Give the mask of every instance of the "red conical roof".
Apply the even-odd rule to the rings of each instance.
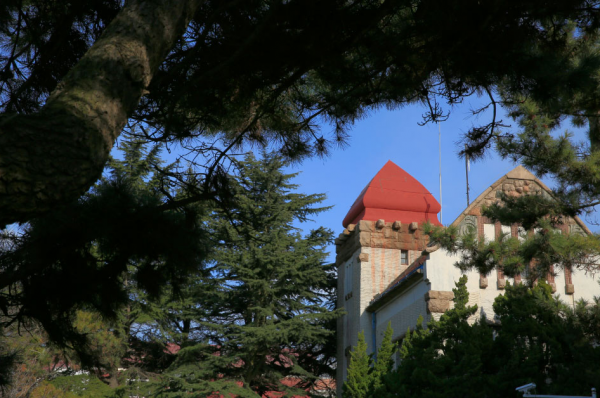
[[[436,215],[441,211],[441,206],[433,196],[424,186],[408,173],[391,161],[388,161],[363,190],[352,206],[343,221],[343,226],[346,227],[350,224],[355,224],[360,220],[376,221],[383,218],[386,222],[399,221],[403,223],[417,222],[421,223],[428,222],[435,225],[441,225]]]

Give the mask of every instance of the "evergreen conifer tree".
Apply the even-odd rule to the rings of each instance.
[[[347,377],[343,387],[343,398],[364,398],[368,397],[370,387],[371,387],[373,374],[371,366],[372,362],[370,357],[367,353],[367,345],[365,341],[364,333],[362,330],[358,335],[357,346],[353,348],[350,354],[350,359],[347,371]]]
[[[202,332],[190,338],[180,352],[161,393],[166,396],[176,395],[186,390],[199,394],[215,392],[245,396],[262,395],[270,390],[304,395],[318,377],[333,372],[330,360],[334,356],[335,342],[334,326],[341,311],[330,309],[335,288],[334,266],[326,263],[326,245],[331,239],[331,232],[320,227],[303,236],[293,222],[305,221],[327,209],[314,206],[325,200],[322,194],[307,195],[293,192],[298,187],[290,182],[294,175],[283,173],[284,164],[280,157],[264,153],[261,160],[249,155],[239,165],[239,174],[231,178],[230,185],[235,195],[232,206],[225,209],[214,207],[203,225],[211,232],[214,249],[206,263],[212,269],[209,282],[213,287],[195,296],[195,306],[191,312],[192,321]]]
[[[408,327],[404,338],[403,338],[399,348],[400,359],[402,360],[410,355],[413,345],[411,340],[417,339],[424,334],[424,330],[423,325],[424,319],[422,315],[419,315],[414,331],[411,331]]]
[[[381,345],[378,347],[376,360],[373,365],[371,390],[377,391],[383,383],[382,379],[384,375],[392,371],[394,362],[393,357],[396,351],[396,344],[392,342],[393,331],[390,320],[388,324],[383,337]]]
[[[462,275],[459,279],[459,281],[455,283],[455,288],[451,289],[454,295],[454,310],[465,310],[469,299],[469,294],[466,285],[468,279],[466,275]]]
[[[131,352],[149,344],[126,344],[139,342],[141,335],[131,329],[141,321],[140,316],[149,309],[158,298],[177,297],[177,290],[186,285],[188,273],[200,271],[206,251],[197,207],[162,209],[168,195],[176,195],[156,171],[161,166],[157,147],[149,150],[141,140],[129,140],[122,143],[123,159],[112,159],[103,179],[81,199],[24,227],[23,232],[3,235],[4,240],[10,242],[9,248],[0,252],[0,263],[6,276],[12,278],[8,288],[0,292],[0,301],[9,308],[0,319],[0,323],[42,326],[41,337],[64,353],[63,357],[101,375],[109,373],[112,387],[118,386],[117,371],[127,353],[137,358],[152,358],[147,352]],[[96,281],[92,286],[77,283],[88,280]],[[18,276],[25,270],[29,274],[25,281]],[[1,341],[11,347],[11,335]],[[39,300],[49,294],[53,300]],[[164,344],[157,352],[164,351]]]
[[[400,358],[401,359],[405,358],[408,354],[411,344],[410,345],[411,336],[411,332],[410,327],[408,327],[404,337],[402,340],[398,349],[399,354]],[[420,315],[419,320],[423,321],[422,320],[422,317]]]

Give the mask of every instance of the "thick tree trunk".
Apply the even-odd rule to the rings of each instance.
[[[0,228],[9,223],[26,221],[80,196],[99,178],[114,142],[123,129],[128,117],[135,108],[157,69],[177,40],[183,33],[202,0],[130,0],[107,28],[101,37],[62,81],[39,113],[34,115],[19,115],[0,119]]]
[[[588,117],[589,127],[589,136],[588,136],[590,143],[590,147],[592,152],[600,150],[600,117]]]
[[[181,345],[184,346],[189,340],[189,334],[191,330],[191,320],[189,319],[185,319],[184,321],[183,319],[182,338]]]
[[[108,384],[110,388],[114,390],[115,389],[119,387],[118,374],[118,369],[116,368],[112,368],[114,369],[109,369],[109,373],[110,375],[108,379]]]

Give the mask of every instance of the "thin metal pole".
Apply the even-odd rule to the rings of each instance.
[[[469,157],[467,153],[465,156],[466,180],[466,188],[467,204],[467,208],[470,204],[469,193]],[[467,147],[465,143],[465,150],[466,148]]]
[[[440,202],[440,207],[441,205],[440,214],[440,223],[444,224],[443,223],[443,212],[442,185],[442,172],[441,151],[441,126],[439,120],[438,123],[438,130],[439,152],[439,180]]]

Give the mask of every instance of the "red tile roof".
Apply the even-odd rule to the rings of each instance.
[[[399,221],[403,223],[417,222],[421,223],[428,222],[435,225],[441,225],[438,220],[437,215],[441,209],[440,205],[430,192],[417,180],[401,168],[391,161],[388,161],[363,190],[354,203],[343,221],[344,228],[351,224],[355,224],[360,220],[376,221],[382,218],[388,222]]]

